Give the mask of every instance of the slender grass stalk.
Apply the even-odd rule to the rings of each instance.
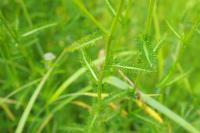
[[[174,34],[179,40],[182,40],[182,37],[181,36],[170,23],[167,19],[166,21],[167,25]]]
[[[111,4],[109,0],[105,0],[106,3],[109,9],[113,15],[114,16],[116,16],[116,12],[112,5]]]
[[[149,0],[148,9],[148,14],[146,19],[145,30],[145,35],[149,35],[150,30],[152,21],[154,8],[155,8],[156,0]]]
[[[104,61],[103,67],[100,74],[97,87],[98,101],[98,108],[97,115],[99,115],[102,110],[102,95],[103,83],[103,79],[105,75],[105,71],[107,68],[107,67],[110,63],[110,59],[112,55],[111,45],[113,37],[113,34],[116,28],[118,19],[119,19],[122,9],[124,0],[120,0],[119,8],[118,8],[116,16],[115,16],[111,26],[110,35],[109,34],[108,38],[105,48],[106,54],[105,59],[105,63]],[[100,119],[100,125],[99,125],[102,132],[103,119]]]
[[[115,16],[111,26],[110,35],[109,37],[108,35],[108,39],[105,47],[107,48],[105,48],[106,54],[105,61],[103,65],[102,71],[100,75],[98,86],[98,92],[99,100],[101,101],[102,84],[102,81],[105,73],[105,69],[107,69],[108,64],[109,66],[111,55],[112,57],[111,49],[111,45],[113,37],[113,34],[116,28],[118,18],[119,18],[123,5],[123,0],[121,0],[119,6],[117,13],[117,15]]]
[[[70,97],[66,97],[62,98],[62,96],[43,107],[40,111],[40,112],[37,113],[35,117],[37,118],[40,117],[41,114],[47,109],[48,109],[48,107],[49,105],[54,103],[55,105],[55,107],[50,111],[51,113],[52,118],[57,112],[63,108],[68,104],[77,98],[84,93],[92,90],[93,88],[91,86],[87,86],[83,88],[76,92],[76,95],[71,95]],[[32,124],[31,124],[29,129],[31,129],[33,126],[35,122],[36,121],[32,122]],[[47,115],[44,120],[48,119],[49,115]]]
[[[178,42],[176,57],[174,62],[171,66],[168,72],[163,78],[158,85],[158,87],[162,88],[168,80],[174,73],[176,69],[177,64],[179,61],[185,49],[184,49],[188,44],[192,37],[192,36],[196,30],[198,26],[199,24],[200,26],[200,18],[199,16],[197,20],[194,24],[188,34],[187,34],[183,37],[182,37],[183,39]]]
[[[188,44],[191,40],[194,34],[197,30],[200,24],[200,16],[198,16],[191,29],[188,34],[186,34],[183,40],[183,44],[184,46],[187,45],[188,45]]]
[[[106,4],[111,12],[113,16],[116,16],[117,14],[110,1],[109,0],[105,0]],[[122,20],[122,18],[120,16],[119,19],[120,23]]]
[[[13,111],[12,113],[10,109],[7,105],[7,104],[0,102],[0,105],[5,112],[5,113],[7,116],[11,121],[15,121],[16,119],[16,117],[13,113]]]
[[[17,46],[19,42],[17,36],[17,34],[16,33],[8,23],[4,17],[5,16],[1,13],[3,12],[0,12],[0,21],[2,21],[2,25],[4,26],[6,31],[14,42],[15,42],[15,46]],[[6,68],[8,72],[8,74],[11,80],[14,84],[13,88],[14,87],[18,87],[19,85],[18,78],[18,74],[16,70],[16,67],[12,65],[6,64],[7,67]],[[12,57],[12,53],[10,53],[9,48],[10,50],[10,46],[6,44],[2,43],[4,44],[1,44],[1,49],[0,51],[2,56],[4,60],[9,60],[7,61],[11,62],[13,61]],[[4,27],[1,27],[1,31],[2,29]]]
[[[42,124],[40,126],[37,131],[37,133],[41,133],[42,131],[52,118],[53,115],[50,113],[44,120]]]
[[[31,86],[39,82],[40,80],[41,79],[36,79],[38,80],[35,80],[22,86],[8,94],[1,102],[3,102],[7,100],[9,98],[24,90],[25,89],[26,89]]]
[[[150,67],[154,66],[153,65],[152,62],[150,58],[152,58],[149,56],[151,56],[149,51],[148,51],[146,42],[147,40],[144,42],[146,44],[143,44],[143,47],[144,53],[148,63],[149,63]]]
[[[181,79],[185,78],[187,76],[192,72],[190,71],[188,71],[186,72],[182,74],[181,74],[173,79],[167,83],[166,82],[166,86],[168,86],[176,82]]]
[[[82,0],[73,0],[73,1],[85,15],[97,26],[100,30],[101,31],[106,35],[108,36],[109,34],[107,30],[98,22],[86,8],[81,1]]]
[[[39,27],[27,32],[22,34],[21,36],[24,37],[26,37],[36,33],[40,31],[48,28],[53,27],[57,25],[57,23],[53,23],[49,24]]]
[[[105,64],[104,67],[106,67],[110,62],[110,61],[112,54],[111,46],[112,44],[113,35],[116,29],[117,23],[118,18],[119,18],[122,11],[124,1],[122,0],[121,0],[119,6],[119,7],[117,11],[117,13],[113,20],[110,31],[110,35],[108,36],[108,40],[107,41],[105,50],[106,52]]]
[[[179,125],[183,127],[183,128],[189,132],[194,133],[200,133],[200,131],[199,131],[188,122],[172,111],[168,108],[152,98],[146,94],[142,92],[140,94],[142,100],[149,105],[161,113],[162,113],[167,117],[178,124]],[[112,77],[116,79],[117,80],[113,80],[106,83],[110,83],[110,84],[115,86],[116,87],[124,90],[124,88],[129,89],[126,87],[132,87],[126,83],[127,82],[122,81],[118,78],[116,77]],[[122,83],[126,85],[124,86],[121,85],[123,84],[119,82],[124,82]]]
[[[98,116],[99,115],[95,114],[91,121],[87,130],[88,133],[91,133],[93,127]]]
[[[52,113],[55,113],[64,107],[68,104],[75,99],[79,97],[79,95],[75,95],[71,97],[70,97],[66,99],[65,99],[52,110]],[[91,86],[87,86],[85,87],[79,91],[77,93],[81,94],[85,92],[87,92],[93,89]]]
[[[1,11],[0,14],[0,18],[5,26],[6,29],[8,33],[14,41],[15,42],[15,46],[19,46],[18,47],[20,51],[25,57],[26,58],[29,65],[33,71],[36,71],[36,69],[35,69],[33,61],[28,52],[29,50],[27,51],[24,46],[18,45],[21,43],[17,34],[15,30],[12,29],[12,28],[8,23],[4,17]],[[14,71],[13,73],[15,73]]]
[[[86,72],[87,69],[86,68],[82,68],[78,70],[74,73],[74,74],[61,84],[60,87],[58,87],[57,91],[49,98],[48,103],[49,104],[55,101],[58,97],[59,96],[64,92],[64,89],[65,91],[67,87],[79,77],[81,77],[79,76]]]
[[[186,78],[185,76],[183,80],[188,92],[191,94],[193,94],[193,90],[192,90],[190,82],[188,76],[186,76]],[[177,66],[177,68],[182,75],[184,72],[184,71],[180,63],[178,63]]]
[[[136,67],[128,66],[116,65],[112,65],[113,67],[125,69],[130,70],[140,71],[145,72],[152,72],[152,71],[145,69]]]
[[[60,87],[58,87],[57,91],[51,96],[47,103],[48,104],[49,104],[56,100],[72,82],[76,81],[77,78],[81,76],[81,75],[87,71],[87,69],[83,67],[78,70],[71,76],[60,85]],[[103,38],[101,37],[103,36],[98,36],[97,38],[96,36],[92,38],[87,38],[85,39],[87,40],[83,39],[84,41],[82,42],[81,40],[80,42],[78,41],[72,44],[72,45],[65,49],[65,51],[69,52],[77,50],[81,50],[82,48],[86,48],[85,47],[90,45]],[[102,59],[101,59],[94,61],[93,64],[96,64],[102,62]],[[96,78],[97,80],[97,76],[95,76]],[[88,65],[90,66],[89,62]]]
[[[160,40],[159,41],[155,47],[154,46],[153,52],[156,53],[161,47],[166,38],[166,33],[165,36]]]
[[[63,51],[57,59],[52,67],[50,68],[49,69],[42,79],[41,80],[34,92],[29,101],[22,115],[22,117],[21,117],[15,132],[18,133],[22,133],[26,122],[28,118],[33,106],[41,91],[44,85],[50,76],[53,70],[59,61],[62,59],[66,52],[64,49]]]
[[[19,0],[20,3],[23,10],[25,16],[30,28],[33,28],[33,23],[29,14],[28,10],[24,1],[25,0]],[[44,53],[44,51],[39,42],[36,36],[35,35],[36,41],[37,39],[36,46],[38,51],[41,57],[43,57]]]
[[[15,42],[16,43],[16,47],[19,43],[19,41],[16,33],[9,25],[3,15],[1,11],[0,13],[0,20],[1,20],[3,24],[6,28],[8,32],[8,33]]]
[[[159,12],[157,4],[155,4],[155,7],[153,13],[153,21],[155,32],[155,38],[157,42],[160,41],[161,37],[160,28],[160,24],[158,14]]]
[[[151,44],[150,40],[149,35],[150,37],[151,22],[152,24],[153,15],[154,7],[155,9],[156,0],[149,0],[148,8],[148,12],[145,25],[145,30],[144,34],[142,38],[143,42],[142,47],[147,61],[151,68],[153,65],[151,58],[152,51],[151,51],[147,48],[151,46],[148,45],[151,45],[150,42]]]
[[[81,68],[77,70],[68,78],[60,85],[55,93],[50,97],[48,101],[48,105],[52,103],[57,100],[60,96],[69,86],[70,85],[74,82],[88,70],[84,67]],[[92,60],[92,64],[97,65],[103,63],[104,59],[105,60],[104,58],[99,58],[101,59],[97,59],[93,61]],[[127,55],[128,54],[121,53],[120,53],[116,56],[119,57],[117,56],[123,57]],[[129,54],[131,53],[127,53]],[[67,50],[68,52],[68,49]]]
[[[85,63],[91,74],[96,82],[98,82],[98,78],[95,72],[90,65],[86,57],[84,50],[81,50],[82,55],[83,59],[83,60]]]
[[[186,130],[189,132],[194,133],[200,133],[200,131],[199,131],[195,128],[188,122],[172,111],[152,98],[144,94],[142,94],[142,99],[148,104],[159,111],[160,112],[162,113],[170,119],[172,120],[181,126]]]

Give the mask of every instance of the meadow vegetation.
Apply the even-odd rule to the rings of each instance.
[[[200,1],[198,0],[121,0],[0,0],[0,7],[0,119],[0,132],[5,133],[36,133],[45,132],[94,133],[190,133],[200,133],[200,48],[199,44],[200,40]]]

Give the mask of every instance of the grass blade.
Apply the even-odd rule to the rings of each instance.
[[[86,58],[85,53],[83,50],[81,50],[82,56],[85,63],[91,74],[97,83],[98,79],[98,78],[96,74],[89,63]]]
[[[50,24],[49,24],[36,28],[21,35],[22,37],[26,37],[41,31],[51,27],[53,27],[57,25],[57,23],[52,23]]]
[[[86,8],[82,2],[80,1],[82,0],[73,0],[73,1],[85,15],[97,26],[100,30],[101,31],[106,35],[109,35],[109,32],[96,20]]]
[[[18,133],[22,133],[26,122],[33,106],[42,88],[49,77],[51,72],[52,72],[53,69],[51,68],[45,75],[42,79],[37,87],[34,92],[30,99],[26,108],[25,109],[19,122],[17,128],[15,132]]]
[[[56,91],[50,98],[48,101],[48,105],[49,104],[55,101],[64,91],[64,89],[65,91],[67,87],[73,82],[77,80],[77,78],[79,78],[82,74],[86,72],[88,70],[85,68],[81,68],[78,70],[71,76],[65,81],[64,81]]]
[[[157,101],[147,95],[142,93],[141,95],[143,100],[152,107],[156,109],[157,110],[162,113],[170,119],[177,123],[179,125],[183,127],[181,128],[183,128],[189,132],[194,133],[200,133],[200,131],[199,131],[195,128],[188,122],[169,109],[163,105],[161,104]]]
[[[109,0],[105,0],[106,4],[111,12],[113,16],[116,16],[117,14],[110,1]],[[120,23],[122,20],[122,18],[120,16],[119,19]]]
[[[165,106],[160,103],[154,99],[147,95],[141,92],[140,95],[141,93],[141,99],[146,103],[158,111],[163,114],[167,117],[175,122],[183,128],[188,131],[192,133],[200,133],[200,131],[199,131],[195,128],[188,122],[172,111]],[[129,85],[125,82],[122,81],[116,77],[114,78],[117,79],[117,83],[116,80],[112,82],[111,83],[110,81],[111,85],[113,85],[121,89],[123,89],[127,86],[128,87]],[[122,84],[127,84],[123,87],[121,87],[121,82],[119,85],[119,81],[122,82],[124,83]]]
[[[79,69],[72,75],[62,83],[55,93],[51,96],[49,102],[48,100],[48,104],[52,103],[53,102],[66,90],[69,85],[75,81],[83,74],[88,70],[84,67],[83,67]],[[95,65],[103,62],[104,59],[98,59],[94,61],[93,60],[92,64],[96,64]]]
[[[182,38],[181,36],[170,23],[170,22],[166,20],[166,23],[169,28],[180,41]]]
[[[156,0],[149,0],[148,9],[148,14],[146,20],[145,34],[146,35],[148,35],[150,31],[152,21],[154,8],[156,3]]]
[[[57,59],[52,67],[51,68],[50,67],[48,71],[41,80],[37,87],[33,93],[33,94],[30,99],[27,106],[26,107],[21,117],[16,130],[15,133],[22,133],[26,122],[30,113],[35,102],[38,96],[42,89],[42,88],[46,82],[53,70],[56,65],[61,59],[64,56],[65,52],[64,50]]]
[[[147,72],[152,72],[149,70],[145,69],[136,67],[128,66],[114,65],[112,65],[113,67],[125,69],[130,70],[140,71]]]

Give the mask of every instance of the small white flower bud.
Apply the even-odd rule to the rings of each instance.
[[[45,61],[51,61],[55,59],[57,57],[51,52],[47,52],[49,53],[45,53],[43,57]]]

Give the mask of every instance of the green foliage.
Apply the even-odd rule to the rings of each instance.
[[[144,35],[140,37],[139,36],[138,43],[138,49],[139,49],[141,53],[141,57],[144,64],[145,63],[147,62],[147,65],[150,67],[148,68],[152,68],[156,66],[156,55],[154,51],[153,50],[153,45],[151,41],[149,36],[148,35]]]
[[[200,46],[198,45],[200,41],[200,19],[199,15],[200,7],[200,0],[194,0],[187,1],[179,0],[174,1],[144,0],[139,1],[127,0],[64,0],[54,1],[42,0],[38,1],[32,0],[2,0],[0,3],[0,89],[0,132],[14,132],[18,133],[27,132],[33,133],[48,132],[62,132],[119,133],[135,132],[144,133],[148,132],[157,133],[167,133],[172,132],[183,133],[187,132],[196,133],[200,133],[200,115],[199,111],[200,95],[200,71],[199,73],[200,65],[199,58]]]

